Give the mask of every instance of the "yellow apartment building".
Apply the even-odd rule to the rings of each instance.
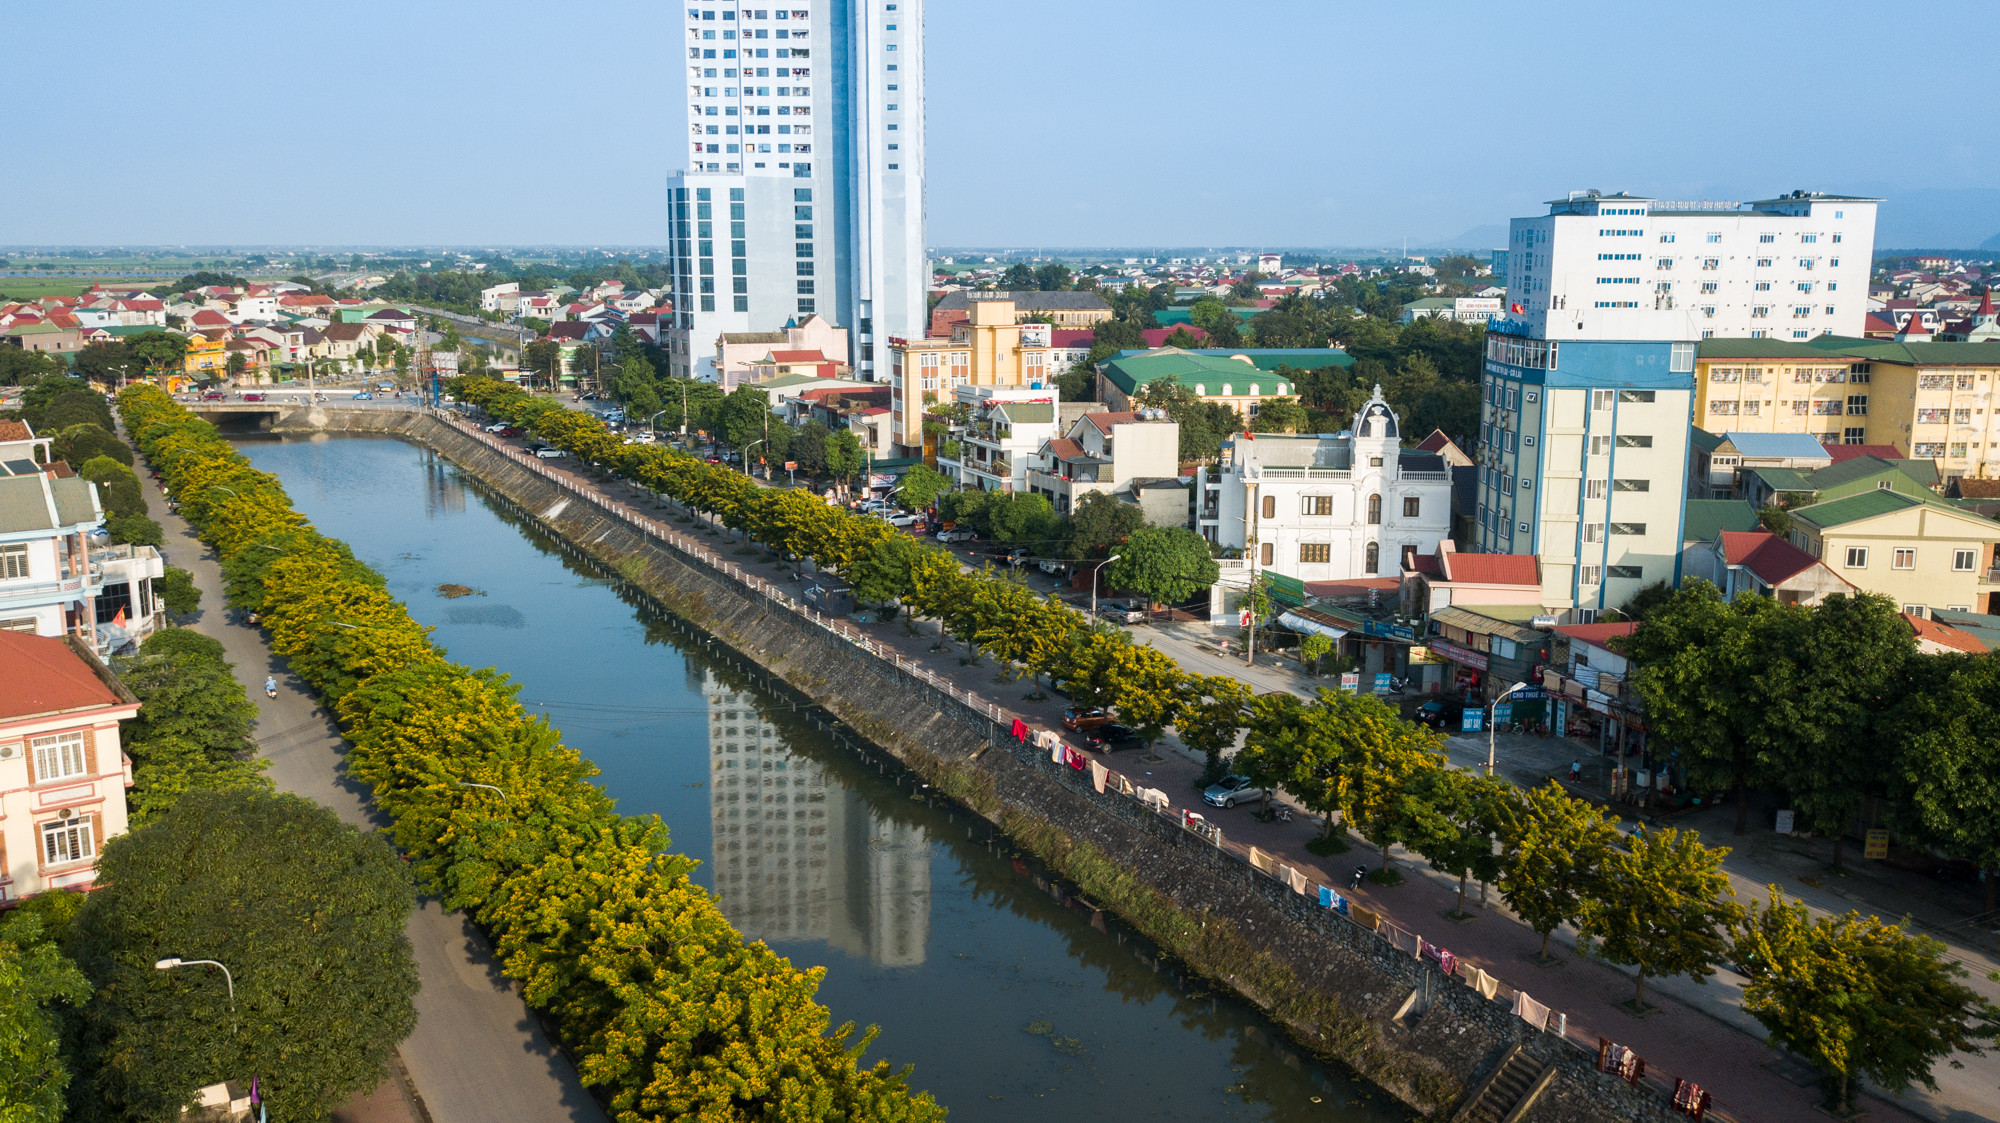
[[[2000,568],[1996,568],[1996,544],[2000,544],[2000,524],[1937,499],[1889,490],[1876,490],[1793,510],[1791,540],[1855,587],[1892,598],[1904,612],[1924,616],[1937,609],[1990,613],[2000,611]]]
[[[1944,477],[2000,479],[2000,343],[1904,341],[1824,336],[1801,342],[1760,339],[1714,339],[1701,342],[1697,355],[1694,424],[1707,431],[1802,433],[1827,443],[1892,445],[1910,458],[1936,460]]]
[[[956,388],[968,386],[1011,388],[1052,387],[1056,372],[1050,358],[1050,325],[1017,323],[1014,303],[1007,300],[973,300],[966,321],[954,324],[949,338],[889,339],[889,380],[891,387],[891,438],[899,447],[899,456],[922,455],[924,413],[931,404],[953,401]]]

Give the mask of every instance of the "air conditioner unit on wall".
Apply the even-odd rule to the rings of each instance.
[[[19,750],[18,742],[8,744],[0,744],[0,760],[10,760],[14,758]]]

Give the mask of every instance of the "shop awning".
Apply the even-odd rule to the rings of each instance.
[[[1498,619],[1461,607],[1449,606],[1432,611],[1430,618],[1433,623],[1458,628],[1469,633],[1503,637],[1522,644],[1535,645],[1547,638],[1547,634],[1512,622]]]
[[[1323,635],[1337,642],[1348,634],[1348,630],[1338,627],[1329,617],[1309,609],[1297,609],[1285,612],[1279,616],[1278,623],[1298,633]]]

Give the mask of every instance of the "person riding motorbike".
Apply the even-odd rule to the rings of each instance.
[[[277,692],[277,685],[275,677],[267,677],[264,684],[265,692],[269,698],[275,699]]]

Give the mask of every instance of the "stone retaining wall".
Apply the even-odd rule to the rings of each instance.
[[[1257,1005],[1308,1047],[1345,1063],[1418,1111],[1444,1119],[1515,1042],[1558,1070],[1556,1080],[1522,1119],[1527,1123],[1663,1122],[1678,1117],[1655,1089],[1634,1088],[1595,1070],[1592,1056],[1556,1034],[1540,1032],[1474,990],[1188,831],[1129,796],[1095,791],[1089,774],[1051,763],[1046,754],[1007,737],[996,710],[806,610],[781,589],[734,570],[707,545],[729,541],[688,536],[639,512],[614,511],[448,423],[417,411],[329,409],[274,431],[327,430],[392,434],[433,449],[504,498],[522,514],[661,604],[745,655],[970,809],[1019,837],[1055,832],[1113,859],[1143,890],[1173,904],[1173,917],[1125,917],[1165,947],[1206,946],[1210,926],[1286,969],[1268,994],[1272,972],[1189,954],[1189,964]],[[1182,925],[1183,932],[1147,931],[1149,924]]]

